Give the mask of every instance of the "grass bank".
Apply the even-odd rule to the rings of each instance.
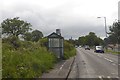
[[[41,40],[38,42],[25,41],[21,41],[15,38],[14,37],[14,41],[12,37],[12,39],[4,39],[2,43],[2,69],[3,67],[2,73],[2,77],[5,78],[37,78],[41,76],[43,74],[41,73],[47,72],[51,69],[52,69],[54,65],[57,61],[57,59],[54,54],[48,51],[44,46],[47,40],[45,39]],[[66,41],[64,41],[64,58],[67,59],[68,59],[73,56],[76,55],[76,50],[73,45]]]
[[[51,53],[47,51],[45,47],[42,47],[38,44],[40,43],[28,42],[20,42],[20,44],[19,48],[15,49],[13,45],[9,43],[3,43],[2,46],[2,66],[3,68],[2,73],[2,77],[5,78],[37,78],[41,76],[43,72],[46,72],[53,67],[56,62],[56,57]]]

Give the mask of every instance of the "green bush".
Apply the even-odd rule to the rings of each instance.
[[[21,41],[20,45],[21,45],[17,50],[13,48],[15,47],[9,43],[5,43],[4,41],[2,48],[2,65],[3,69],[2,74],[3,78],[35,78],[40,77],[43,72],[46,72],[53,67],[55,62],[56,62],[56,57],[51,53],[46,50],[46,48],[40,46],[39,44],[31,42],[27,42]]]
[[[38,43],[43,47],[49,48],[48,47],[48,40],[45,36],[44,38],[40,39]]]
[[[15,48],[13,49],[16,49],[20,47],[21,46],[21,42],[18,37],[14,36],[9,36],[8,38],[4,38],[2,39],[2,43],[7,43],[11,45],[13,45],[11,46]]]
[[[66,41],[64,41],[64,57],[65,59],[69,59],[71,57],[76,55],[76,50],[74,46],[70,43]]]

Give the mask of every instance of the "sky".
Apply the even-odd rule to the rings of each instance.
[[[107,30],[109,31],[109,27],[117,18],[118,20],[118,1],[120,0],[0,0],[0,23],[4,20],[8,18],[20,17],[20,19],[21,19],[28,22],[32,24],[32,29],[35,30],[39,30],[43,32],[44,36],[46,36],[52,33],[53,31],[54,33],[56,29],[61,29],[61,33],[63,37],[67,39],[71,38],[78,39],[78,37],[87,35],[90,32],[95,32],[98,37],[104,38],[105,36],[104,17],[106,17]],[[101,17],[102,18],[97,18],[97,17]]]
[[[118,19],[120,22],[120,0],[118,3]]]

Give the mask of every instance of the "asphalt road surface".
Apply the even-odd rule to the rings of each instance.
[[[88,79],[86,80],[118,80],[119,76],[118,78],[118,69],[119,71],[118,66],[119,65],[118,63],[119,59],[118,61],[118,55],[116,55],[105,53],[96,53],[92,50],[86,50],[83,48],[76,48],[77,52],[77,55],[76,56],[71,58],[67,60],[64,60],[60,62],[57,64],[56,65],[50,72],[46,73],[43,74],[41,78],[64,78],[66,80],[70,80],[68,79],[74,80],[74,79],[84,80]]]
[[[103,80],[103,78],[107,78],[111,80],[113,78],[118,78],[118,66],[119,64],[120,65],[119,63],[118,65],[118,56],[116,55],[109,54],[105,53],[96,53],[92,50],[86,50],[82,48],[77,48],[77,54],[75,58],[74,65],[73,63],[72,69],[70,73],[69,78],[100,78],[98,79]]]

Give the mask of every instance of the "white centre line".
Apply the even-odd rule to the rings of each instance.
[[[112,65],[117,65],[113,63]]]
[[[97,76],[101,79],[99,80],[103,80],[103,77],[101,76]]]
[[[61,70],[63,66],[61,66],[60,69]]]
[[[119,77],[115,77],[118,78],[119,80]]]
[[[108,76],[106,77],[110,80],[112,80],[110,76]]]
[[[113,61],[105,57],[103,58],[105,59],[112,63]]]
[[[60,67],[60,71],[62,69],[66,62],[65,60],[64,64]]]
[[[66,62],[66,60],[64,63],[60,68],[57,73],[59,73],[61,69],[62,69]]]
[[[107,76],[107,78],[110,78],[110,76]]]

